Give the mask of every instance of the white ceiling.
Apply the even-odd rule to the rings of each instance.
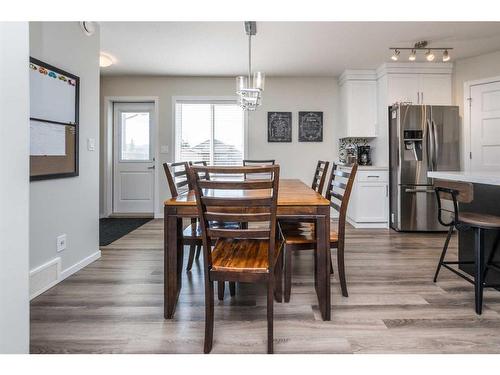
[[[453,47],[452,60],[500,50],[500,22],[262,22],[257,22],[257,35],[252,39],[253,70],[263,70],[267,75],[284,76],[339,76],[344,69],[371,69],[390,59],[389,46],[409,47],[419,40],[428,40],[431,47]],[[243,22],[101,22],[101,50],[111,55],[115,60],[115,65],[101,70],[102,74],[175,75],[232,76],[245,73],[247,69],[248,42],[244,30]],[[400,61],[407,61],[405,55]]]

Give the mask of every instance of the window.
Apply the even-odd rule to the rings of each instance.
[[[175,108],[176,116],[176,161],[206,161],[210,165],[241,165],[244,157],[244,111],[233,101],[195,101],[183,100],[176,102]]]
[[[120,160],[128,161],[135,160],[150,160],[150,112],[121,112],[120,131]]]

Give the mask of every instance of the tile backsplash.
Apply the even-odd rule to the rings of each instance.
[[[361,146],[368,145],[368,139],[364,138],[339,138],[339,162],[343,163],[347,163],[347,155],[352,152],[356,155],[357,150],[357,146]]]

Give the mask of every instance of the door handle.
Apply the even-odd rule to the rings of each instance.
[[[151,170],[155,169],[155,166],[154,165],[152,166],[151,166],[146,169]]]
[[[434,120],[432,120],[432,124],[434,139],[434,153],[433,157],[434,169],[437,170],[437,165],[439,149],[438,139],[437,126],[437,125]]]

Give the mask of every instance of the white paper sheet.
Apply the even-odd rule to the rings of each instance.
[[[31,119],[30,124],[30,155],[37,156],[66,156],[66,141],[65,126],[35,121]]]

